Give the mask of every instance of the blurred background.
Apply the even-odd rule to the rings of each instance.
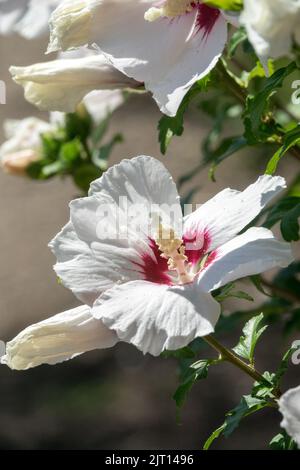
[[[206,437],[223,422],[225,412],[236,406],[242,393],[249,393],[251,382],[231,365],[221,365],[210,371],[209,378],[194,387],[182,412],[180,424],[176,421],[176,404],[171,398],[179,381],[176,360],[144,356],[131,346],[120,344],[112,350],[96,351],[57,366],[44,366],[25,372],[14,372],[3,366],[0,370],[0,449],[200,449]],[[79,194],[69,179],[38,183],[25,178],[9,176],[0,171],[0,340],[7,341],[28,325],[54,314],[78,305],[73,295],[57,282],[52,266],[55,260],[46,245],[68,220],[68,202]],[[196,109],[186,117],[184,137],[173,139],[166,156],[160,155],[156,128],[160,115],[153,101],[146,96],[135,96],[113,114],[109,133],[123,132],[125,142],[115,147],[110,163],[115,163],[126,157],[149,154],[162,160],[175,178],[197,166],[201,158],[200,145],[209,128],[209,120]],[[7,105],[0,105],[0,137],[3,142],[2,126],[5,119],[26,117],[32,115],[48,118],[24,101],[22,89],[13,83],[8,74],[9,65],[25,65],[46,59],[43,54],[47,44],[40,40],[24,44],[24,39],[0,38],[0,79],[7,83]],[[216,184],[210,181],[206,170],[195,177],[199,190],[193,198],[199,204],[227,185],[241,190],[263,171],[267,155],[237,154],[218,168]],[[217,449],[262,449],[278,431],[280,416],[270,409],[247,419],[228,440],[222,438],[213,446]],[[258,368],[271,370],[277,365],[283,349],[279,323],[271,326],[265,335],[265,341],[257,348]],[[223,342],[230,347],[238,341],[240,330],[223,333]],[[294,175],[294,161],[287,158],[280,173],[288,179]],[[293,367],[288,376],[286,385],[299,383],[300,368]],[[248,302],[240,300],[234,307],[249,308]],[[212,357],[215,352],[208,350],[200,357]]]

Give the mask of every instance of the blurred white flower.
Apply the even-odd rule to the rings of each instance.
[[[48,22],[51,13],[60,2],[60,0],[0,0],[0,35],[9,35],[15,33],[19,34],[27,39],[32,39],[47,33],[49,31]]]
[[[117,342],[117,338],[114,332],[109,330],[101,324],[101,321],[95,320],[91,314],[91,309],[86,306],[82,306],[64,312],[37,324],[30,326],[20,333],[16,338],[6,345],[6,354],[1,359],[1,363],[7,365],[12,369],[23,370],[43,364],[56,364],[75,357],[82,353],[93,349],[111,347]]]
[[[287,432],[295,441],[300,449],[300,386],[289,390],[285,393],[282,396],[279,400],[279,409],[283,416],[283,421],[282,419],[281,425]]]
[[[30,117],[23,120],[7,120],[4,125],[4,131],[7,141],[0,146],[0,163],[4,170],[10,173],[19,174],[23,174],[30,163],[34,162],[40,158],[41,142],[41,134],[46,133],[54,127],[51,124],[39,119],[32,117]]]
[[[116,90],[139,87],[141,85],[115,69],[107,60],[103,55],[96,54],[85,57],[64,59],[64,58],[48,62],[40,63],[25,67],[11,67],[10,71],[15,81],[24,87],[26,100],[43,110],[67,112],[74,112],[77,106],[87,94],[94,90]]]
[[[220,314],[220,307],[210,292],[237,279],[262,272],[278,266],[287,266],[293,259],[289,244],[276,240],[271,231],[263,228],[251,228],[238,235],[285,186],[285,180],[280,177],[262,176],[243,192],[225,189],[188,216],[183,219],[176,186],[166,168],[158,161],[150,157],[140,156],[120,163],[111,168],[99,179],[92,183],[88,197],[72,201],[70,205],[70,221],[49,245],[58,260],[54,268],[61,281],[86,305],[81,307],[85,317],[78,319],[76,310],[61,314],[28,328],[7,344],[7,351],[2,361],[13,368],[24,369],[43,363],[55,363],[91,349],[112,346],[118,340],[133,344],[142,351],[156,356],[165,350],[174,350],[184,347],[197,337],[205,336],[213,332]],[[117,233],[113,238],[107,233],[114,233],[116,223],[115,208],[118,212],[122,230],[126,227],[126,236]],[[176,216],[170,219],[170,212]]]
[[[83,102],[87,110],[92,116],[95,122],[100,122],[113,112],[125,102],[124,91],[120,89],[115,89],[113,90],[96,90],[89,93],[84,97]],[[58,59],[73,59],[97,55],[96,51],[82,47],[78,49],[72,51],[62,52],[58,55]]]
[[[240,20],[241,24],[245,25],[249,39],[253,46],[258,56],[265,61],[270,57],[275,58],[289,54],[294,38],[300,45],[300,31],[299,27],[300,21],[300,0],[244,0],[244,9],[241,15]]]
[[[53,13],[50,20],[51,37],[48,51],[66,50],[85,45],[97,45],[118,70],[140,82],[144,82],[147,90],[151,91],[162,112],[174,116],[184,96],[195,82],[205,76],[216,64],[221,55],[227,39],[227,20],[222,11],[208,6],[200,1],[168,0],[161,2],[146,0],[64,0]]]

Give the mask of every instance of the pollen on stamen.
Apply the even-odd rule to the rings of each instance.
[[[166,0],[162,7],[152,7],[147,10],[144,16],[145,20],[151,22],[155,21],[160,18],[164,17],[173,18],[188,13],[192,11],[196,4],[198,4],[198,0]]]
[[[160,257],[167,259],[168,267],[170,271],[174,271],[177,273],[179,282],[181,284],[185,284],[190,282],[193,280],[193,276],[189,272],[192,263],[188,263],[188,259],[185,253],[185,247],[182,239],[176,237],[175,233],[173,229],[167,229],[163,227],[160,222],[159,226],[158,235],[156,242],[161,253]]]

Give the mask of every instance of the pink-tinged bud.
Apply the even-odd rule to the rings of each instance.
[[[8,173],[17,175],[21,175],[25,174],[27,169],[30,164],[40,159],[40,157],[37,151],[32,149],[25,149],[27,150],[22,150],[12,153],[5,155],[1,160],[1,166],[3,167],[4,171]]]

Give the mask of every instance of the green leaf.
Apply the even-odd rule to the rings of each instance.
[[[295,331],[299,332],[300,330],[300,308],[297,308],[290,311],[290,315],[284,326],[284,333],[285,335],[289,335]]]
[[[234,283],[230,283],[219,289],[214,292],[213,293],[214,298],[219,302],[221,302],[228,298],[238,298],[250,301],[254,301],[254,300],[250,295],[243,291],[234,291],[235,285]]]
[[[292,344],[292,345],[284,355],[282,359],[278,369],[276,372],[275,376],[274,381],[277,386],[281,384],[280,383],[283,377],[287,371],[288,369],[291,358],[295,351],[299,350],[299,346]]]
[[[287,431],[282,431],[282,432],[278,434],[273,438],[269,444],[270,449],[275,450],[295,450],[297,449],[297,445],[293,440],[286,432]]]
[[[65,168],[65,167],[64,163],[58,160],[54,162],[49,164],[42,167],[41,172],[40,178],[43,179],[47,179],[51,177],[53,177],[64,172]]]
[[[232,58],[234,55],[239,45],[246,40],[247,40],[247,33],[244,27],[242,26],[234,32],[229,42],[228,49],[228,58]]]
[[[272,120],[262,120],[266,113],[270,98],[277,90],[281,88],[285,79],[286,78],[297,69],[296,63],[292,62],[286,67],[279,69],[270,77],[265,80],[262,90],[254,95],[248,97],[246,103],[246,108],[244,114],[245,136],[249,144],[255,144],[258,142],[264,142],[275,132],[276,127]]]
[[[265,381],[257,382],[255,382],[253,386],[251,395],[255,397],[260,399],[263,398],[274,398],[275,394],[273,393],[275,388],[277,388],[275,381],[275,374],[267,371],[262,374],[263,378],[264,376]]]
[[[65,130],[67,138],[67,142],[74,139],[77,138],[83,142],[87,139],[92,131],[92,119],[90,115],[85,108],[80,108],[80,111],[74,113],[70,113],[65,115]]]
[[[223,140],[220,144],[218,148],[209,154],[209,156],[205,161],[212,161],[214,165],[211,166],[209,174],[211,179],[215,182],[215,171],[218,165],[226,159],[240,150],[247,146],[247,142],[244,136],[230,137]]]
[[[278,164],[280,160],[292,147],[297,145],[300,141],[300,125],[297,126],[285,134],[283,139],[283,143],[282,145],[273,156],[268,163],[265,173],[272,175],[276,172]]]
[[[224,424],[212,433],[205,443],[203,449],[208,450],[215,439],[223,435],[227,437],[238,427],[242,419],[268,406],[268,402],[266,400],[257,398],[250,395],[242,396],[241,402],[231,411],[226,414],[226,418]]]
[[[54,134],[49,132],[50,133],[45,133],[41,135],[42,147],[42,155],[44,160],[48,159],[54,161],[57,157],[59,153],[62,143],[63,145],[63,140],[62,140],[58,138]]]
[[[244,358],[248,360],[252,365],[254,358],[254,353],[257,342],[263,332],[266,330],[267,326],[261,326],[261,324],[264,319],[264,315],[262,313],[254,317],[249,320],[245,325],[243,329],[243,335],[240,340],[237,346],[233,349],[235,353]]]
[[[90,163],[83,163],[74,170],[73,174],[73,178],[76,185],[82,190],[86,193],[87,193],[90,186],[91,182],[101,176],[102,172],[99,168]]]
[[[81,142],[76,137],[75,139],[62,145],[59,152],[59,159],[62,164],[67,168],[71,168],[74,164],[75,162],[79,161],[81,157],[82,147]]]
[[[300,203],[299,203],[292,209],[285,214],[281,221],[281,226],[280,226],[282,234],[284,239],[289,242],[294,241],[298,241],[300,238],[299,229],[300,207]]]
[[[183,405],[191,388],[198,380],[206,378],[208,374],[208,370],[212,360],[200,360],[191,365],[190,366],[182,378],[182,382],[177,389],[173,397],[175,401],[178,408],[182,408]]]
[[[110,120],[110,114],[109,116],[101,121],[96,127],[93,131],[92,134],[91,138],[93,143],[95,146],[99,144],[102,140],[106,132],[107,132]]]
[[[225,421],[226,427],[223,433],[225,437],[228,437],[238,426],[243,418],[255,412],[260,410],[269,404],[264,400],[253,397],[251,395],[247,395],[242,397],[241,401],[237,407],[233,410],[227,414],[227,417]]]
[[[123,138],[121,134],[116,134],[110,141],[110,142],[105,145],[104,145],[99,149],[95,150],[92,155],[92,160],[93,164],[102,170],[102,171],[107,169],[108,164],[107,162],[110,155],[115,145],[119,143],[123,142]]]
[[[179,136],[183,135],[184,127],[184,115],[189,105],[191,100],[202,91],[207,90],[210,82],[210,74],[208,74],[194,85],[184,98],[177,112],[176,116],[172,117],[164,115],[159,121],[158,125],[160,148],[162,154],[165,154],[172,138],[174,135]]]
[[[292,294],[292,298],[287,301],[287,308],[291,308],[288,306],[293,302],[293,298],[295,303],[295,301],[300,302],[300,261],[295,261],[294,263],[290,264],[287,268],[281,269],[275,277],[272,282],[274,286],[284,290]]]
[[[203,3],[205,3],[210,6],[226,10],[236,11],[240,11],[242,9],[243,5],[243,0],[203,0]]]
[[[258,291],[265,295],[265,296],[273,298],[272,297],[272,295],[265,291],[262,285],[261,275],[254,275],[249,277],[251,281]]]
[[[226,426],[225,422],[224,424],[215,430],[209,437],[206,441],[203,447],[203,450],[209,450],[209,449],[212,444],[223,432],[226,427]]]
[[[246,71],[242,72],[242,80],[244,84],[245,87],[248,88],[249,84],[253,79],[258,78],[264,78],[266,77],[266,73],[265,69],[262,65],[261,62],[258,61],[255,66],[250,72],[246,72]],[[268,59],[268,67],[269,75],[271,76],[274,72],[274,63],[272,59]]]
[[[43,167],[45,164],[49,164],[49,160],[39,160],[35,162],[33,162],[26,168],[26,172],[29,177],[35,180],[40,180],[45,179],[47,178],[43,177],[42,172]]]
[[[278,201],[269,211],[266,219],[263,226],[267,228],[272,228],[276,223],[280,221],[280,225],[281,231],[283,236],[286,241],[299,241],[299,228],[300,206],[300,198],[295,196],[291,196],[289,197],[285,197]]]

